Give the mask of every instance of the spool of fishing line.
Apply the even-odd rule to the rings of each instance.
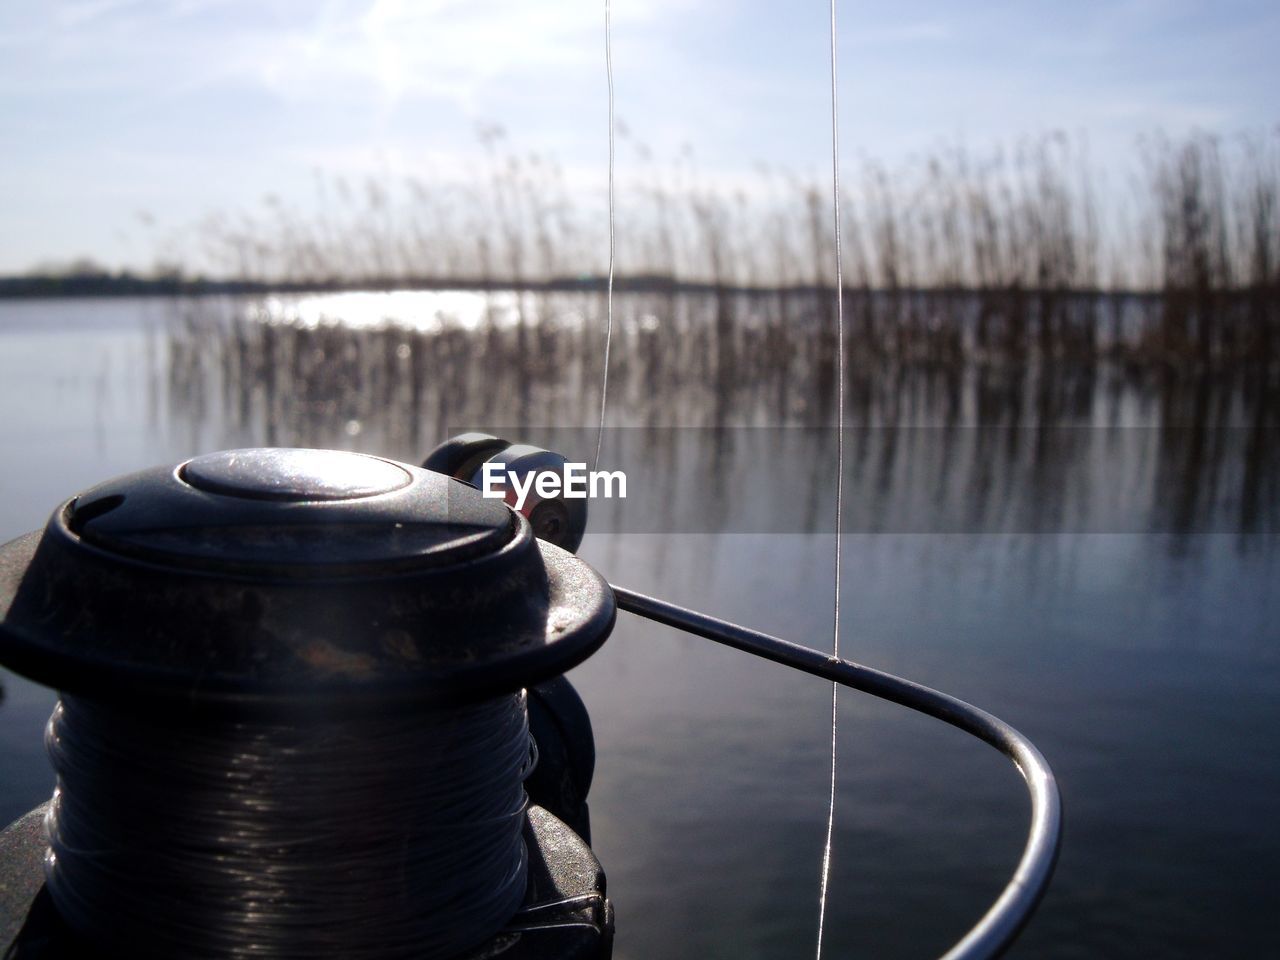
[[[0,548],[0,662],[61,692],[45,736],[58,787],[44,816],[48,844],[25,817],[0,838],[0,950],[16,945],[22,958],[99,954],[221,959],[447,960],[501,947],[507,960],[592,960],[609,955],[613,923],[598,862],[562,822],[528,802],[523,783],[536,762],[524,692],[581,662],[608,637],[615,611],[608,584],[575,556],[535,539],[527,519],[457,480],[394,461],[328,450],[234,450],[109,481],[63,504],[44,529]],[[44,888],[31,878],[43,858]]]
[[[59,781],[48,815],[47,887],[61,916],[88,941],[124,950],[197,960],[265,956],[284,960],[329,957],[381,960],[450,958],[494,935],[517,910],[525,894],[527,855],[521,835],[527,799],[522,784],[532,760],[523,694],[410,717],[371,717],[354,720],[219,722],[133,714],[72,696],[60,700],[49,723],[45,740]]]

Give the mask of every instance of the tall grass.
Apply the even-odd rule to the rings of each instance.
[[[1038,530],[1042,529],[1224,531],[1275,533],[1280,522],[1280,457],[1274,384],[1247,367],[1170,376],[1162,369],[1126,364],[925,364],[882,362],[850,365],[846,404],[853,529]],[[191,437],[191,448],[256,445],[346,446],[415,461],[450,432],[492,425],[533,442],[548,425],[588,425],[559,435],[583,449],[561,451],[586,457],[594,442],[602,336],[600,294],[544,293],[523,296],[543,343],[529,351],[513,318],[517,296],[493,293],[479,324],[445,316],[425,325],[412,315],[371,326],[302,321],[284,297],[264,313],[246,312],[242,301],[182,300],[158,356],[168,383],[156,398],[156,417],[212,434]],[[623,429],[610,442],[614,456],[629,448],[639,475],[660,474],[696,494],[660,496],[658,506],[714,511],[734,482],[722,464],[792,463],[768,504],[829,503],[830,491],[814,487],[833,475],[833,406],[819,395],[832,358],[804,322],[780,331],[771,326],[768,298],[732,293],[732,341],[723,343],[714,321],[720,297],[711,291],[670,298],[663,292],[627,296],[616,307],[611,427],[701,428],[709,449],[681,447],[681,429]],[[817,291],[794,297],[797,318],[814,318],[825,308]],[[798,461],[790,437],[822,437],[821,444]],[[664,531],[708,521],[676,517],[663,518]],[[804,427],[743,433],[735,427]],[[919,518],[941,510],[942,528]],[[830,512],[814,509],[812,524],[824,523]]]
[[[844,174],[845,291],[862,353],[947,361],[959,355],[1006,359],[1082,357],[1140,349],[1147,360],[1205,365],[1273,357],[1280,333],[1280,138],[1279,134],[1226,141],[1203,134],[1176,140],[1157,135],[1139,145],[1137,173],[1127,193],[1102,189],[1084,146],[1059,133],[984,154],[952,147],[892,169],[865,157]],[[318,178],[315,202],[306,208],[268,196],[256,213],[210,217],[201,231],[212,272],[266,284],[386,287],[438,284],[527,287],[600,278],[606,248],[601,198],[595,190],[572,190],[554,157],[520,151],[497,126],[480,129],[485,164],[469,182],[427,177],[398,181],[384,173],[359,184]],[[828,186],[782,171],[763,169],[732,184],[701,174],[689,152],[664,165],[624,131],[619,213],[619,289],[701,287],[721,294],[714,318],[722,345],[732,339],[731,290],[767,293],[773,326],[796,322],[798,298],[824,290],[828,313],[834,306]]]

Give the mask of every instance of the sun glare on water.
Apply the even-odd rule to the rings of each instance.
[[[341,326],[353,329],[403,328],[423,332],[438,332],[448,329],[475,330],[486,324],[504,328],[516,326],[522,317],[530,318],[529,304],[521,304],[521,294],[512,291],[482,292],[460,290],[428,291],[382,291],[270,296],[250,309],[250,316],[262,322],[312,328],[324,326]]]

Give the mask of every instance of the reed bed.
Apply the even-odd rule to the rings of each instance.
[[[892,361],[850,367],[846,411],[851,530],[1225,532],[1274,534],[1280,511],[1280,451],[1274,386],[1259,369],[1242,367],[1182,372],[1117,364],[934,365]],[[304,322],[287,301],[266,312],[242,302],[182,301],[158,354],[167,385],[156,393],[155,417],[187,436],[192,449],[266,444],[353,448],[415,461],[443,438],[465,429],[490,428],[590,460],[598,402],[602,298],[597,294],[480,294],[493,302],[479,325],[388,320],[371,326]],[[777,485],[755,513],[742,504],[729,513],[740,522],[783,515],[796,531],[825,529],[834,461],[834,405],[828,352],[816,339],[796,333],[781,342],[753,299],[738,294],[731,343],[719,341],[715,293],[677,295],[647,294],[620,298],[611,377],[609,463],[631,457],[638,477],[670,479],[682,488],[652,491],[655,530],[703,529],[726,504],[688,491],[722,491],[731,501],[737,477],[764,463],[774,468]],[[525,317],[537,348],[522,340],[517,316]],[[816,294],[807,304],[810,315],[823,309]],[[669,514],[693,502],[692,516]]]
[[[1115,356],[1125,362],[1200,367],[1242,363],[1274,365],[1280,333],[1280,138],[1280,133],[1226,140],[1203,134],[1177,140],[1155,135],[1139,146],[1136,172],[1125,189],[1102,190],[1084,146],[1059,133],[983,155],[952,147],[892,170],[869,158],[844,171],[845,298],[858,351],[867,358],[1016,363]],[[200,231],[212,272],[267,287],[572,287],[599,283],[606,247],[602,196],[571,187],[555,158],[518,151],[495,126],[480,130],[486,166],[468,183],[383,176],[362,183],[316,178],[314,203],[304,208],[268,196],[256,212],[209,218]],[[712,316],[720,341],[728,341],[741,293],[754,297],[777,330],[831,318],[834,300],[828,184],[763,167],[731,188],[700,172],[689,153],[663,165],[623,130],[619,200],[619,290],[711,291],[720,301]],[[814,315],[815,295],[827,301]]]
[[[1280,396],[1280,137],[1225,142],[1205,136],[1147,141],[1123,208],[1092,181],[1086,156],[1068,138],[1054,135],[980,160],[958,148],[895,171],[869,160],[845,174],[846,415],[855,529],[1008,531],[1095,530],[1274,534],[1280,510],[1280,447],[1275,442]],[[248,220],[236,235],[208,235],[233,260],[234,275],[295,288],[475,287],[480,313],[465,320],[436,311],[429,293],[376,317],[344,316],[341,298],[317,298],[329,317],[303,316],[306,297],[177,299],[164,350],[168,385],[156,413],[192,430],[191,448],[252,445],[349,446],[411,460],[459,429],[500,425],[532,440],[546,424],[591,426],[598,414],[604,323],[602,206],[569,186],[552,160],[515,156],[500,133],[484,132],[488,170],[472,186],[419,182],[339,189],[318,218],[273,202],[269,219]],[[798,529],[821,529],[832,469],[836,357],[831,227],[826,185],[762,168],[754,184],[730,191],[700,174],[690,156],[664,167],[626,137],[640,173],[621,194],[617,331],[610,372],[610,426],[642,427],[644,463],[668,465],[696,489],[728,490],[738,427],[815,428],[826,438],[762,504],[802,504],[810,513]],[[693,518],[659,515],[672,531],[720,514],[726,503],[713,497]],[[765,462],[791,463],[790,431],[773,431]],[[681,454],[678,428],[708,428],[709,441]]]

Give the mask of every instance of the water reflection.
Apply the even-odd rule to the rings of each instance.
[[[1066,790],[1069,835],[1053,890],[1012,955],[1028,957],[1267,956],[1275,941],[1266,901],[1280,853],[1271,807],[1280,784],[1280,673],[1274,387],[1255,366],[1181,367],[1144,362],[1134,351],[1041,361],[961,344],[955,362],[930,361],[926,342],[903,335],[903,351],[868,348],[851,301],[848,528],[1013,530],[1104,529],[1103,520],[1172,535],[848,535],[844,648],[853,657],[947,689],[1016,723],[1050,756]],[[55,302],[6,307],[0,365],[15,413],[5,424],[11,469],[0,504],[13,535],[37,526],[61,499],[111,476],[229,446],[275,442],[361,449],[413,460],[453,429],[491,423],[573,443],[594,434],[603,325],[599,297],[466,296],[473,325],[437,309],[435,295],[318,300],[309,318],[293,302],[177,301],[147,341],[137,321],[156,301]],[[613,639],[573,675],[591,710],[599,749],[592,798],[593,838],[620,913],[616,957],[803,956],[809,948],[826,807],[829,694],[823,683],[630,618],[620,618]],[[832,344],[816,335],[830,305],[798,294],[785,298],[787,322],[763,299],[684,298],[619,296],[607,457],[637,463],[655,505],[628,499],[617,518],[595,509],[591,528],[749,529],[824,530],[830,522]],[[944,727],[860,697],[843,698],[832,955],[935,957],[988,905],[1016,861],[1026,814],[1016,777],[997,756]],[[591,536],[583,547],[588,561],[617,581],[820,648],[831,640],[831,538],[776,535]],[[47,798],[54,784],[40,741],[53,693],[6,674],[0,738],[0,802],[11,819]],[[1230,536],[1176,535],[1175,530],[1259,530]],[[95,415],[100,414],[106,454],[95,457]],[[335,322],[358,302],[365,315]]]
[[[846,417],[848,532],[1233,532],[1248,537],[1275,532],[1279,497],[1275,389],[1265,365],[1178,371],[1090,354],[1006,363],[946,339],[888,357],[876,340],[851,337]],[[155,392],[153,414],[190,433],[192,448],[264,445],[357,448],[415,462],[445,436],[463,429],[490,428],[590,461],[594,446],[603,335],[602,299],[590,294],[403,292],[178,304],[167,334],[167,389]],[[632,295],[618,298],[605,460],[633,478],[629,500],[598,506],[592,529],[649,532],[829,532],[834,465],[834,341],[821,332],[831,305],[822,296],[791,297],[783,327],[775,305],[747,295],[735,301],[709,296]],[[882,331],[881,307],[873,301],[852,312],[854,330]],[[950,299],[928,308],[977,309]]]

